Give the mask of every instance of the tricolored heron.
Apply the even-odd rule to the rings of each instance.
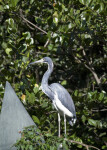
[[[58,134],[59,138],[60,136],[60,115],[62,116],[63,114],[64,118],[65,133],[66,135],[66,117],[68,121],[71,126],[76,122],[76,113],[74,104],[72,99],[70,95],[66,89],[61,85],[58,83],[53,83],[49,85],[48,82],[48,80],[53,70],[53,63],[51,59],[52,58],[46,57],[45,57],[42,59],[31,63],[29,64],[42,63],[47,63],[48,65],[48,69],[43,76],[41,86],[43,92],[51,99],[53,104],[55,108],[58,112],[58,129],[59,127]]]

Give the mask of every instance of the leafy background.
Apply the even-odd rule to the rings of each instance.
[[[8,80],[14,88],[19,98],[20,98],[36,124],[38,125],[39,135],[35,135],[35,128],[33,127],[25,129],[21,140],[16,145],[18,149],[58,149],[62,142],[63,149],[107,149],[107,135],[106,131],[107,125],[107,97],[106,93],[107,89],[107,80],[106,76],[107,66],[106,29],[106,20],[107,4],[106,0],[68,0],[66,1],[62,0],[58,1],[52,0],[0,0],[0,110],[4,93],[5,83]],[[40,83],[43,75],[47,68],[45,65],[40,65],[28,67],[28,63],[42,58],[46,56],[51,57],[54,63],[54,70],[49,81],[51,83],[58,82],[64,86],[71,94],[76,107],[77,121],[73,128],[67,123],[67,133],[66,140],[63,131],[64,131],[63,118],[61,124],[61,138],[57,138],[57,113],[53,108],[49,99],[44,95],[40,89]],[[40,138],[42,134],[46,143],[42,143]]]

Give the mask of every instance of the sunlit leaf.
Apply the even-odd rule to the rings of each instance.
[[[35,116],[33,115],[32,117],[35,123],[40,124],[40,123],[39,119]]]
[[[100,3],[100,11],[101,13],[104,9],[104,3]]]
[[[27,39],[29,39],[31,37],[30,32],[26,32],[22,34],[24,35],[23,36]]]
[[[90,119],[88,119],[88,123],[93,126],[96,126],[96,120]]]
[[[105,93],[100,93],[99,99],[100,101],[103,100],[104,94]]]
[[[5,51],[7,55],[10,55],[10,52],[13,50],[10,48],[6,48]]]
[[[58,22],[58,18],[56,17],[54,17],[53,21],[56,25]]]
[[[82,116],[82,120],[84,124],[86,120],[86,117],[83,115]]]
[[[10,0],[11,3],[13,7],[15,7],[19,1],[20,0]]]
[[[79,0],[80,3],[85,5],[85,0]]]
[[[74,95],[77,96],[78,94],[78,90],[75,90]]]
[[[64,79],[61,83],[61,85],[66,85],[67,83],[66,79],[65,81]]]

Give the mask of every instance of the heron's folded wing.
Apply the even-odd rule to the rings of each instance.
[[[58,98],[65,107],[71,112],[72,112],[72,113],[76,118],[75,107],[73,101],[70,95],[66,89],[61,85],[57,83],[54,83],[50,85],[51,90],[55,93],[57,93]]]

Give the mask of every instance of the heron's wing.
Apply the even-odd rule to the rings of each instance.
[[[73,101],[70,95],[66,89],[61,85],[57,83],[54,83],[49,86],[51,90],[55,93],[57,93],[58,98],[61,102],[69,111],[73,113],[73,114],[76,118],[75,107]]]

